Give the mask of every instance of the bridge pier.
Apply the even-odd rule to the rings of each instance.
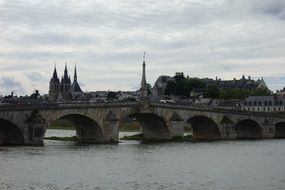
[[[118,143],[119,141],[119,123],[121,123],[117,120],[115,121],[104,121],[103,124],[103,128],[104,142],[109,143]]]
[[[143,113],[141,114],[136,114],[135,117],[137,119],[141,126],[144,138],[144,140],[148,141],[152,141],[167,140],[171,139],[172,137],[170,134],[169,128],[168,128],[167,124],[164,119],[154,114],[148,113]]]
[[[184,135],[184,128],[185,122],[183,121],[169,121],[168,123],[167,121],[167,126],[169,131],[170,137],[171,138],[182,138]]]
[[[24,132],[24,144],[27,145],[43,145],[44,143],[44,135],[46,131],[46,127],[42,124],[43,125],[35,124],[33,125],[29,125],[27,129],[26,127],[27,132]]]
[[[261,125],[262,133],[262,138],[269,139],[275,138],[275,126],[273,125]]]
[[[233,124],[221,124],[220,127],[221,131],[220,129],[221,133],[221,139],[230,140],[232,140],[236,138],[235,125]]]

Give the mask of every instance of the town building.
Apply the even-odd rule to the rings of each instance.
[[[207,79],[201,79],[206,82],[208,86],[211,85],[216,86],[219,90],[236,89],[240,89],[254,91],[257,89],[268,89],[268,88],[263,78],[256,80],[251,79],[250,75],[246,80],[244,74],[241,79],[237,79],[235,78],[232,80],[223,80],[216,78],[215,80],[206,78]]]
[[[112,101],[125,102],[134,101],[138,101],[140,97],[138,96],[140,95],[139,91],[96,91],[92,92],[89,92],[85,94],[85,95],[89,97],[88,100],[91,102],[105,102]],[[116,97],[111,99],[108,99],[108,94],[111,93],[116,94]]]
[[[54,69],[53,75],[50,81],[49,88],[49,100],[52,101],[68,101],[84,99],[84,94],[79,85],[77,79],[77,72],[76,67],[75,65],[74,75],[74,79],[72,85],[71,82],[70,77],[68,74],[67,66],[65,63],[64,75],[62,76],[61,81],[59,79],[57,73],[56,66]]]
[[[174,78],[169,76],[161,75],[161,77],[160,75],[156,81],[155,81],[152,91],[153,96],[156,97],[160,97],[164,95],[164,91],[168,82],[170,81],[174,81]]]
[[[242,110],[248,111],[263,112],[284,112],[285,110],[285,96],[278,96],[274,95],[276,96],[250,96],[247,98],[245,100],[242,104]]]
[[[221,80],[219,77],[219,80],[216,76],[216,79],[207,78],[199,79],[202,80],[206,85],[207,86],[213,86],[218,87],[219,91],[232,89],[239,89],[248,90],[253,92],[257,90],[258,89],[264,89],[268,90],[268,88],[263,78],[257,80],[253,80],[250,76],[247,78],[246,79],[244,75],[239,79],[234,78],[233,80]],[[152,91],[152,93],[154,97],[162,97],[166,88],[168,82],[170,81],[174,81],[177,79],[179,79],[184,77],[183,73],[179,73],[177,72],[174,77],[167,76],[163,75],[158,77],[158,78],[155,82]],[[198,97],[203,95],[204,93],[204,89],[197,88],[193,88],[191,92],[190,93],[190,97]]]
[[[280,90],[276,90],[276,95],[279,96],[285,96],[285,86],[284,88]]]

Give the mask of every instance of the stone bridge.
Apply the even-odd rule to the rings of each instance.
[[[0,107],[0,144],[5,145],[41,145],[47,128],[55,121],[59,119],[67,119],[76,125],[76,131],[77,137],[81,143],[101,143],[118,142],[119,130],[119,125],[121,121],[128,117],[134,118],[140,123],[142,131],[146,140],[169,140],[173,138],[179,138],[183,137],[184,131],[184,127],[187,123],[191,125],[193,137],[198,140],[207,140],[255,138],[285,138],[285,115],[275,113],[262,113],[243,111],[220,109],[199,108],[172,104],[165,104],[146,102],[138,102],[134,103],[81,103],[59,104],[11,105]]]

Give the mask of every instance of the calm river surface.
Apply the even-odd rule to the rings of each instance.
[[[185,189],[198,190],[226,189],[235,190],[239,189],[254,190],[260,190],[285,189],[285,139],[283,140],[232,141],[202,142],[180,142],[144,144],[139,141],[123,141],[117,145],[99,145],[77,146],[72,142],[46,141],[43,147],[0,147],[0,189],[64,189],[68,190],[75,189],[162,189]],[[49,130],[46,136],[74,136],[74,131]]]

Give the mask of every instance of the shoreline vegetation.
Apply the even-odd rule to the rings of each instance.
[[[143,135],[141,132],[141,128],[139,123],[140,122],[129,119],[125,119],[127,120],[120,122],[119,129],[119,131],[124,132],[138,132],[138,134],[131,135],[127,135],[119,139],[120,140],[144,140]],[[61,119],[56,121],[47,129],[64,130],[76,130],[76,126],[72,123],[70,121],[63,119]],[[183,137],[173,137],[175,138],[168,140],[171,141],[186,141],[193,140],[191,133],[191,127],[187,125],[184,128],[185,133]],[[44,140],[48,140],[67,141],[77,141],[77,137],[76,136],[66,137],[62,137],[53,136],[49,137],[44,137]]]
[[[44,137],[44,140],[48,140],[63,141],[74,141],[74,142],[78,140],[76,136],[66,137],[62,137],[52,136],[50,137]],[[120,140],[139,140],[143,141],[144,140],[142,132],[137,134],[131,135],[127,135],[119,139]],[[193,139],[191,134],[189,133],[181,137],[175,137],[171,139],[167,140],[168,141],[192,141]]]
[[[49,140],[64,141],[77,141],[77,137],[76,136],[66,137],[62,137],[53,136],[49,137],[44,137],[44,140]]]
[[[140,132],[141,130],[141,129],[140,125],[138,121],[121,121],[119,127],[119,131],[130,132]],[[76,130],[76,125],[67,120],[61,119],[56,121],[51,125],[50,125],[48,129],[66,130]],[[185,125],[184,128],[185,133],[187,133],[191,132],[191,128],[190,125]]]
[[[133,135],[127,135],[119,139],[122,140],[144,140],[143,134],[141,133]],[[171,139],[165,141],[192,141],[193,139],[192,135],[189,133],[186,134],[182,137],[174,137]]]

